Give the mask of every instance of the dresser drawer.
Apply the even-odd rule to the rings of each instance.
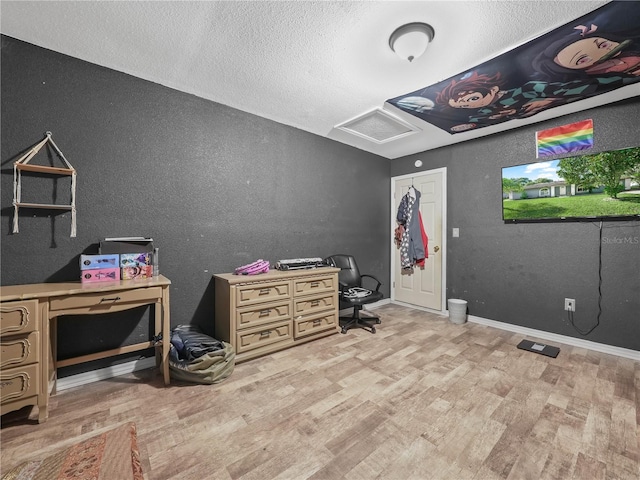
[[[336,290],[336,277],[331,275],[326,276],[318,276],[296,280],[294,280],[294,293],[296,296],[320,293],[332,292]]]
[[[338,323],[338,315],[334,312],[310,316],[305,316],[294,320],[294,338],[298,338],[314,334],[319,332],[333,329],[337,329]]]
[[[121,305],[126,305],[126,303],[147,301],[153,303],[162,297],[162,287],[151,287],[132,290],[106,292],[102,292],[54,297],[50,298],[50,311],[57,311],[87,308],[98,311],[102,309],[108,310],[109,307]]]
[[[336,307],[336,299],[334,294],[312,297],[308,297],[294,298],[294,317],[302,315],[308,315],[334,308]]]
[[[236,327],[238,330],[251,327],[254,327],[278,321],[288,320],[292,318],[292,307],[290,301],[265,304],[261,304],[238,309],[236,315]]]
[[[245,352],[265,346],[281,342],[286,342],[292,339],[292,320],[275,323],[258,328],[247,329],[237,332],[236,352],[239,354]]]
[[[0,402],[3,404],[15,400],[29,397],[37,395],[39,391],[38,386],[39,385],[38,372],[39,364],[31,365],[7,369],[3,369],[0,375]]]
[[[281,281],[275,282],[241,285],[236,287],[236,302],[237,306],[251,305],[258,303],[270,302],[290,298],[291,286],[290,281]]]
[[[38,332],[31,332],[28,336],[20,337],[3,338],[0,342],[0,368],[5,369],[3,368],[39,362],[39,336]]]
[[[4,337],[8,335],[20,334],[32,332],[37,330],[39,325],[38,320],[38,304],[37,300],[30,300],[26,301],[5,302],[0,305],[0,336]]]

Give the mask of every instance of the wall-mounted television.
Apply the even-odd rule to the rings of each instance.
[[[504,223],[609,220],[640,220],[640,147],[634,147],[585,155],[581,155],[518,165],[502,168],[502,214]]]

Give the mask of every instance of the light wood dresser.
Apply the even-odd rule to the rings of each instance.
[[[0,412],[4,414],[30,405],[38,406],[38,422],[42,423],[48,418],[48,396],[55,392],[56,368],[155,347],[157,363],[161,366],[165,385],[170,383],[168,360],[170,331],[169,306],[169,280],[161,275],[150,279],[128,280],[82,284],[78,282],[50,283],[4,286],[0,287]],[[155,304],[155,335],[161,334],[166,341],[159,342],[149,341],[74,358],[57,361],[56,337],[58,317],[65,315],[85,315],[117,312],[148,304]]]
[[[236,362],[245,361],[339,332],[338,289],[338,268],[320,267],[315,269],[284,271],[272,270],[263,274],[253,275],[215,274],[215,337],[233,345],[236,352]]]

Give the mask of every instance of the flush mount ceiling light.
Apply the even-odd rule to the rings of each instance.
[[[416,58],[420,57],[425,51],[430,41],[434,38],[435,34],[434,30],[429,24],[418,22],[414,22],[402,26],[396,29],[391,35],[389,39],[389,46],[400,58],[405,59],[411,62]]]

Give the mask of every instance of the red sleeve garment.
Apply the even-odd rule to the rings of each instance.
[[[423,222],[422,219],[421,213],[419,210],[419,221],[422,239],[423,241],[425,256],[425,258],[421,259],[420,259],[415,263],[420,267],[424,267],[426,257],[427,259],[428,257],[428,237],[424,228]]]

